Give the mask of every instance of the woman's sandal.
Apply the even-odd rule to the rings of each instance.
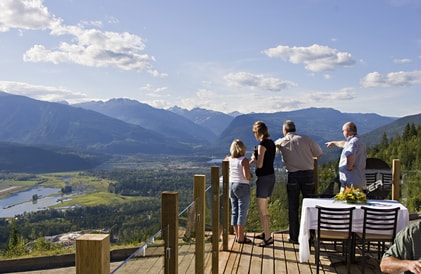
[[[268,245],[270,245],[274,243],[274,239],[271,237],[267,240],[264,239],[263,242],[262,241],[259,245],[259,247],[264,247]]]
[[[238,241],[238,243],[243,244],[249,244],[253,242],[248,238],[246,237],[245,236],[243,241]]]
[[[262,233],[257,235],[253,238],[264,240],[265,238],[265,234],[264,232]]]

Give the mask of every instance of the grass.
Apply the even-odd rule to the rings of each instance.
[[[71,196],[71,199],[54,206],[55,207],[65,207],[79,205],[88,206],[105,205],[128,202],[138,200],[141,198],[137,197],[132,197],[122,196],[106,192],[100,191],[101,192],[87,193],[83,193],[85,194]]]

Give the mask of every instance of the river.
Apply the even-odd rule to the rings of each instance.
[[[61,189],[57,188],[52,188],[36,186],[22,191],[20,191],[12,194],[0,200],[0,218],[4,218],[13,217],[22,214],[26,212],[33,212],[46,209],[51,206],[55,205],[61,202],[62,199],[68,199],[71,195],[61,195]],[[38,196],[37,200],[33,202],[33,194]]]

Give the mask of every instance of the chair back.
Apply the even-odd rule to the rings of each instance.
[[[318,213],[318,224],[315,242],[315,249],[316,251],[315,258],[317,269],[317,273],[319,273],[320,257],[320,247],[322,241],[333,241],[336,249],[337,242],[341,242],[343,247],[343,256],[346,258],[345,261],[347,265],[347,273],[350,273],[351,254],[352,252],[352,227],[353,211],[356,207],[349,207],[343,208],[339,207],[335,208],[316,206]]]
[[[320,238],[320,231],[325,230],[332,230],[350,234],[351,236],[352,226],[352,221],[353,211],[356,207],[338,208],[333,208],[318,206],[315,207],[318,209],[318,235]]]
[[[397,220],[399,208],[398,207],[392,208],[377,208],[362,206],[364,212],[363,231],[363,238],[366,238],[366,234],[379,234],[385,236],[389,236],[391,241],[393,241],[396,234]]]

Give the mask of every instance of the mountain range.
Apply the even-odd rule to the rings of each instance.
[[[256,143],[251,129],[254,121],[263,120],[268,126],[273,140],[281,137],[282,122],[287,119],[293,120],[297,126],[297,133],[309,135],[322,145],[329,140],[343,138],[341,128],[344,122],[353,121],[357,124],[359,133],[367,139],[369,145],[379,144],[384,132],[390,138],[400,134],[407,122],[421,124],[421,114],[401,118],[381,116],[373,113],[366,114],[358,113],[345,113],[329,108],[311,108],[287,112],[242,114],[238,113],[227,114],[198,108],[188,110],[175,107],[166,110],[156,108],[134,100],[118,98],[102,102],[90,102],[72,105],[42,101],[0,91],[0,141],[8,145],[0,145],[0,170],[14,170],[3,165],[10,159],[5,151],[5,147],[9,148],[16,145],[22,154],[22,145],[46,149],[67,157],[78,155],[81,161],[86,161],[86,168],[90,168],[108,155],[158,154],[215,156],[221,158],[229,152],[229,146],[233,139],[238,138],[242,139],[250,150]]]

